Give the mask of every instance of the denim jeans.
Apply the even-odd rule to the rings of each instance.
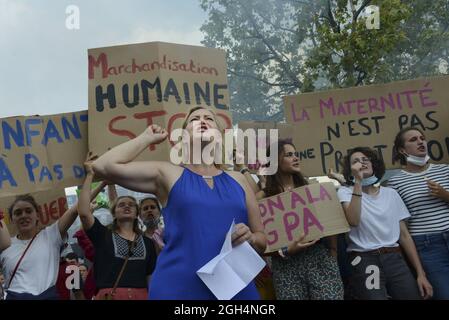
[[[449,300],[449,230],[443,233],[439,233],[413,236],[414,241],[429,282],[432,284],[434,293],[434,299]]]
[[[420,295],[416,279],[412,274],[401,254],[397,252],[380,254],[351,252],[351,261],[355,265],[351,265],[353,272],[351,279],[351,287],[354,293],[355,299],[362,300],[385,300],[389,299],[400,300],[418,300],[422,299]],[[378,283],[375,287],[368,286],[371,283]],[[371,281],[376,278],[378,280]]]

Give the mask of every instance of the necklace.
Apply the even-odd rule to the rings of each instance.
[[[202,175],[204,176],[201,176],[205,179],[213,179],[213,176]]]

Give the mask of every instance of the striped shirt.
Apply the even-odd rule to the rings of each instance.
[[[430,164],[427,170],[417,173],[410,173],[402,170],[396,175],[390,178],[388,182],[388,186],[394,188],[399,194],[409,210],[411,217],[408,221],[409,230],[411,235],[419,235],[443,232],[449,230],[449,204],[443,200],[431,195],[425,179],[429,179],[441,185],[444,189],[449,190],[449,165],[443,164]]]

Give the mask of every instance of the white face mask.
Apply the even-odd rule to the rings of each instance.
[[[361,185],[364,186],[369,186],[375,184],[379,179],[374,175],[371,176],[367,178],[363,178],[361,182]],[[352,178],[352,182],[355,182],[355,178]]]
[[[429,160],[430,159],[429,155],[427,155],[424,157],[420,157],[411,155],[407,155],[406,157],[407,163],[413,164],[419,166],[425,166]]]

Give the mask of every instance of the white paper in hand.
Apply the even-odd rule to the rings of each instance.
[[[218,255],[197,271],[199,277],[219,300],[230,300],[250,283],[265,266],[265,262],[247,241],[233,249],[232,245],[231,236],[235,227],[235,223],[233,221],[224,241],[220,254]]]

